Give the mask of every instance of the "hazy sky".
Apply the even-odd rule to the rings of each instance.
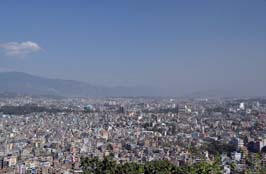
[[[114,86],[129,86],[144,85],[163,88],[174,94],[180,94],[203,90],[222,90],[251,95],[266,95],[266,0],[260,0],[127,0],[115,1],[65,0],[26,1],[2,0],[0,4],[0,71],[10,70],[26,72],[47,77],[70,79],[85,81],[92,84]]]

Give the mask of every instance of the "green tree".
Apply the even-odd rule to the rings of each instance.
[[[144,166],[142,164],[134,163],[126,163],[124,164],[118,165],[117,170],[117,174],[143,174],[144,172]]]
[[[91,157],[93,158],[85,157],[87,158],[82,158],[81,161],[81,166],[84,172],[84,174],[97,174],[102,172],[102,164],[101,160],[97,157]]]
[[[147,162],[145,164],[141,164],[132,162],[132,163],[119,164],[114,161],[111,157],[106,157],[102,160],[101,160],[97,157],[87,158],[89,157],[85,158],[82,158],[81,162],[81,166],[84,172],[84,174],[219,174],[221,173],[220,164],[219,158],[216,159],[214,163],[210,164],[210,163],[203,162],[195,164],[188,166],[184,166],[180,167],[175,165],[169,161],[165,160],[159,160]]]

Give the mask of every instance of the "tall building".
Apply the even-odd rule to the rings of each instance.
[[[239,107],[241,110],[245,110],[245,106],[244,102],[241,102],[239,106]]]
[[[118,112],[123,114],[127,111],[126,110],[124,106],[120,106],[118,110]]]

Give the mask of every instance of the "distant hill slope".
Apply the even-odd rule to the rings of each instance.
[[[51,95],[79,97],[86,97],[90,96],[94,97],[109,96],[158,96],[159,92],[153,89],[140,87],[114,87],[94,86],[87,83],[71,80],[52,79],[30,75],[25,73],[19,72],[0,72],[0,93],[6,93],[4,92],[11,93],[23,94],[36,95]]]

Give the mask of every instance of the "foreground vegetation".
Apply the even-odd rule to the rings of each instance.
[[[218,161],[211,164],[209,163],[203,162],[199,163],[189,166],[177,166],[166,160],[160,160],[148,162],[144,163],[146,164],[132,163],[126,163],[122,164],[118,163],[115,161],[110,157],[106,157],[102,160],[101,160],[97,157],[86,157],[88,158],[83,158],[81,162],[81,166],[84,172],[84,174],[221,174],[222,172],[221,168]]]

